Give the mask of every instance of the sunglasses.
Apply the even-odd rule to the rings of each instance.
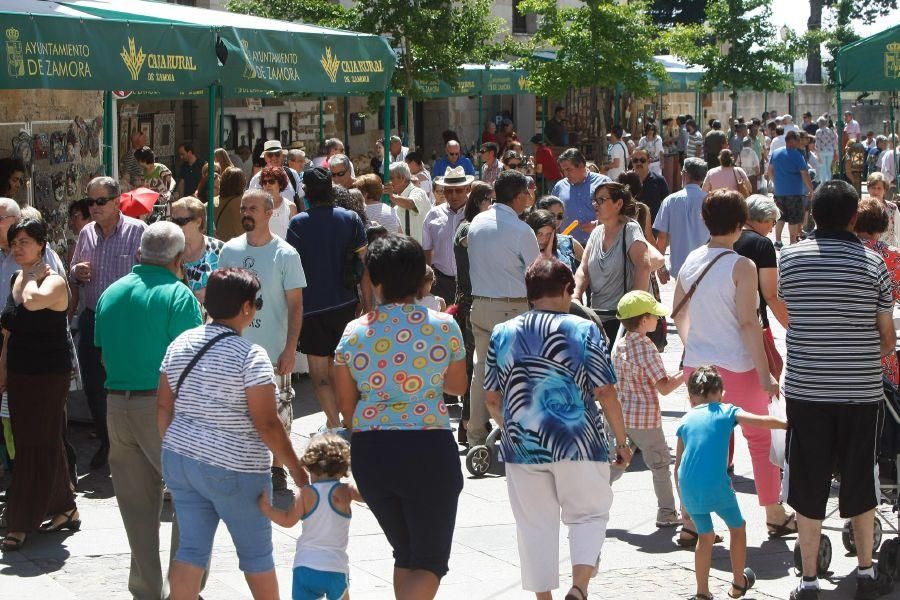
[[[560,213],[556,215],[556,216],[557,221],[561,221],[564,220],[564,213]]]
[[[342,170],[344,171],[336,172],[332,171],[332,176],[335,177],[342,177],[346,175],[347,171],[348,170]]]
[[[261,179],[260,181],[261,185],[277,184],[277,180],[273,179],[272,179]]]
[[[102,197],[94,199],[92,198],[84,198],[88,206],[91,207],[96,205],[101,207],[114,200],[119,196],[112,196],[110,197]]]
[[[195,217],[169,217],[169,221],[181,227],[193,221]]]
[[[447,153],[449,157],[450,156],[459,156],[460,153],[456,152],[458,153]]]
[[[263,299],[260,295],[260,297],[256,297],[254,301],[254,306],[257,311],[261,310],[263,306]]]
[[[512,169],[515,169],[522,168],[523,164],[521,163],[508,163],[507,166]]]
[[[633,157],[632,162],[634,164],[646,164],[648,160],[644,159],[634,159]]]

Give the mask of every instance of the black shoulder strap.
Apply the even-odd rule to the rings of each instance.
[[[233,331],[226,331],[214,337],[205,344],[194,356],[181,373],[175,388],[175,396],[177,397],[179,393],[181,385],[203,355],[208,352],[214,344],[227,337],[235,336],[238,334]]]
[[[288,167],[282,167],[288,178],[291,182],[292,186],[294,190],[294,195],[293,200],[299,212],[300,207],[299,202],[300,198],[299,197],[299,183],[294,177],[292,169]]]

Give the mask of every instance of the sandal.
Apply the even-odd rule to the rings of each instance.
[[[768,534],[769,538],[779,538],[784,536],[797,534],[798,530],[796,520],[796,513],[791,513],[782,524],[771,523],[767,522]],[[788,525],[793,522],[795,527],[789,529]]]
[[[680,547],[687,548],[695,548],[697,544],[699,537],[698,533],[683,526],[682,527],[676,542]],[[718,544],[724,541],[724,538],[715,534],[714,543]],[[680,534],[688,534],[689,538],[682,538]]]
[[[564,600],[587,600],[587,596],[586,592],[577,585],[573,584],[570,588],[576,590],[580,594],[580,598],[574,595],[571,591],[566,595]]]
[[[61,514],[66,517],[65,521],[55,525],[54,526],[52,520],[47,523],[43,524],[39,527],[39,532],[48,533],[57,532],[66,529],[74,531],[79,531],[82,523],[80,519],[74,519],[72,518],[77,511],[77,508],[73,508],[70,512]]]
[[[18,551],[24,546],[27,536],[21,538],[21,539],[11,535],[7,535],[0,542],[0,548],[3,552]]]
[[[744,573],[743,576],[746,583],[742,586],[732,581],[732,588],[739,591],[739,595],[733,595],[729,589],[728,596],[731,598],[740,598],[746,595],[747,591],[754,586],[756,579],[755,574],[749,567],[744,569]]]
[[[713,596],[711,595],[700,593],[698,593],[693,596],[692,596],[690,600],[714,600]]]

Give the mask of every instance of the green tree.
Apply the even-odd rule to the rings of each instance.
[[[710,0],[707,6],[707,21],[701,25],[677,26],[668,33],[667,40],[672,52],[684,60],[703,67],[706,72],[700,83],[701,90],[711,91],[717,87],[723,87],[731,92],[733,117],[737,114],[737,94],[739,90],[762,90],[785,91],[793,84],[784,71],[784,65],[791,63],[797,55],[798,42],[794,35],[786,41],[780,40],[772,23],[770,0]]]
[[[320,0],[229,0],[228,7],[230,11],[292,21],[303,21],[319,25],[387,36],[398,55],[398,64],[393,78],[394,89],[407,98],[407,122],[412,122],[412,101],[423,99],[421,84],[445,81],[452,84],[458,79],[460,65],[464,63],[487,63],[509,56],[520,49],[520,45],[507,35],[503,21],[491,15],[492,2],[487,0],[372,0],[355,2],[349,7]],[[369,104],[376,106],[381,97],[373,97]]]
[[[650,4],[648,9],[651,17],[656,24],[663,27],[668,27],[678,24],[698,24],[704,21],[706,13],[706,0],[653,0]]]
[[[665,80],[665,70],[654,58],[660,31],[653,25],[647,12],[648,3],[641,1],[622,3],[611,0],[585,0],[579,7],[559,7],[554,0],[525,0],[518,5],[523,12],[536,14],[539,18],[539,26],[531,41],[536,48],[554,48],[557,54],[554,61],[546,61],[532,55],[520,60],[519,64],[529,72],[529,85],[535,94],[557,98],[562,97],[572,88],[592,88],[591,122],[599,140],[605,139],[606,127],[605,111],[600,109],[602,99],[618,86],[637,95],[649,96],[653,95],[650,78]],[[599,158],[605,155],[605,145],[601,144]]]

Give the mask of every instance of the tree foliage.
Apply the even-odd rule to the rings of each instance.
[[[653,0],[649,6],[649,13],[654,23],[662,27],[670,27],[677,24],[686,25],[703,23],[706,13],[706,0]]]
[[[653,59],[659,40],[658,30],[648,16],[646,3],[641,1],[620,3],[610,0],[585,0],[580,7],[559,7],[554,0],[525,0],[518,5],[523,12],[536,14],[539,18],[539,25],[532,41],[536,48],[555,48],[556,60],[546,61],[531,55],[518,63],[529,71],[529,84],[536,94],[562,98],[570,88],[597,88],[613,89],[620,85],[627,90],[639,94],[652,95],[650,77],[665,81],[665,69]]]
[[[700,86],[705,92],[720,87],[736,92],[740,90],[765,90],[782,91],[790,88],[791,82],[784,72],[784,66],[794,60],[803,44],[793,36],[787,41],[779,40],[771,21],[770,0],[710,0],[707,6],[707,21],[700,25],[677,26],[668,34],[668,42],[673,54],[689,62],[703,67],[706,71]]]

